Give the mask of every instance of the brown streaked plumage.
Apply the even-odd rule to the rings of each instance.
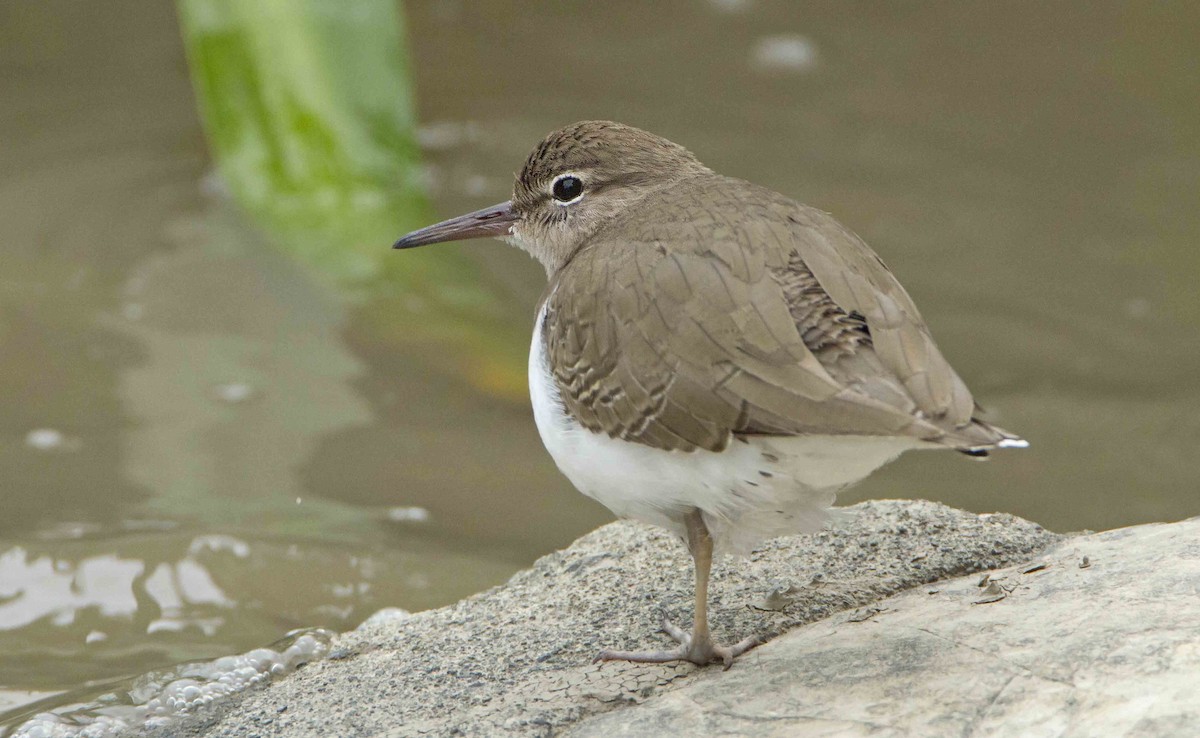
[[[668,450],[722,450],[738,433],[904,435],[962,449],[992,445],[1010,436],[973,417],[974,403],[968,390],[938,350],[914,304],[883,263],[859,239],[827,215],[745,182],[705,172],[673,183],[644,208],[632,208],[597,231],[556,274],[546,301],[549,363],[570,414],[590,430]]]
[[[713,173],[683,147],[638,129],[605,121],[588,121],[553,132],[531,153],[517,179],[511,201],[418,231],[397,241],[398,248],[483,235],[505,236],[544,264],[549,280],[535,328],[529,371],[535,418],[548,450],[573,484],[617,513],[668,527],[684,537],[696,563],[696,615],[691,634],[664,623],[680,648],[652,653],[603,652],[601,658],[729,663],[758,641],[748,639],[728,648],[714,643],[707,629],[707,580],[714,546],[743,551],[765,536],[818,529],[836,492],[909,448],[950,448],[981,456],[994,447],[1027,445],[1017,437],[976,418],[972,394],[940,353],[914,303],[886,266],[859,238],[827,214],[753,184]]]

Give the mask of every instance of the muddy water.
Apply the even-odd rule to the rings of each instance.
[[[195,115],[174,15],[159,3],[8,3],[0,15],[0,475],[0,708],[96,679],[256,646],[302,624],[347,628],[379,607],[432,608],[503,580],[510,572],[607,519],[606,513],[570,490],[541,451],[524,401],[477,392],[418,356],[379,351],[353,309],[259,237],[220,193]],[[913,293],[948,355],[998,422],[1026,434],[1034,448],[976,464],[953,455],[907,457],[844,497],[920,496],[974,509],[1012,511],[1056,529],[1100,528],[1200,514],[1199,250],[1200,127],[1197,5],[1058,5],[1033,13],[1031,6],[963,3],[890,6],[716,0],[627,8],[620,18],[585,5],[549,5],[516,17],[507,3],[430,2],[407,5],[434,204],[446,216],[505,198],[511,173],[541,133],[576,118],[603,117],[633,122],[685,143],[717,170],[762,182],[832,212],[871,242]],[[464,247],[504,285],[515,313],[532,310],[543,276],[525,257],[491,241]]]

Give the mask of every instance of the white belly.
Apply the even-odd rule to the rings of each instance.
[[[747,441],[733,441],[725,451],[670,452],[588,431],[567,415],[549,371],[542,334],[543,311],[537,316],[529,360],[529,379],[534,418],[544,444],[559,468],[579,491],[600,502],[620,517],[636,518],[683,534],[682,516],[693,507],[702,510],[719,548],[735,552],[747,552],[760,541],[773,536],[819,530],[829,519],[837,490],[858,481],[905,451],[922,445],[914,439],[867,436],[752,437]]]

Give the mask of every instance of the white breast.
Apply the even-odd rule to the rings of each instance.
[[[724,451],[669,452],[587,431],[567,414],[549,370],[542,333],[544,307],[535,324],[529,363],[529,379],[534,418],[544,444],[561,471],[581,492],[599,501],[618,516],[639,519],[683,534],[682,516],[693,507],[702,510],[719,548],[744,553],[763,539],[780,535],[819,530],[831,516],[829,510],[839,489],[860,480],[907,449],[917,448],[921,442],[912,439],[866,436],[753,437],[747,441],[735,441]]]

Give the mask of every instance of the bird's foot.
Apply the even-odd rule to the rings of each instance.
[[[757,637],[750,637],[730,646],[725,646],[714,643],[710,635],[706,633],[699,639],[674,625],[664,618],[661,629],[681,645],[673,649],[647,652],[602,650],[593,662],[619,660],[642,663],[664,663],[676,661],[687,661],[700,666],[721,662],[726,670],[731,667],[735,658],[761,643]]]

